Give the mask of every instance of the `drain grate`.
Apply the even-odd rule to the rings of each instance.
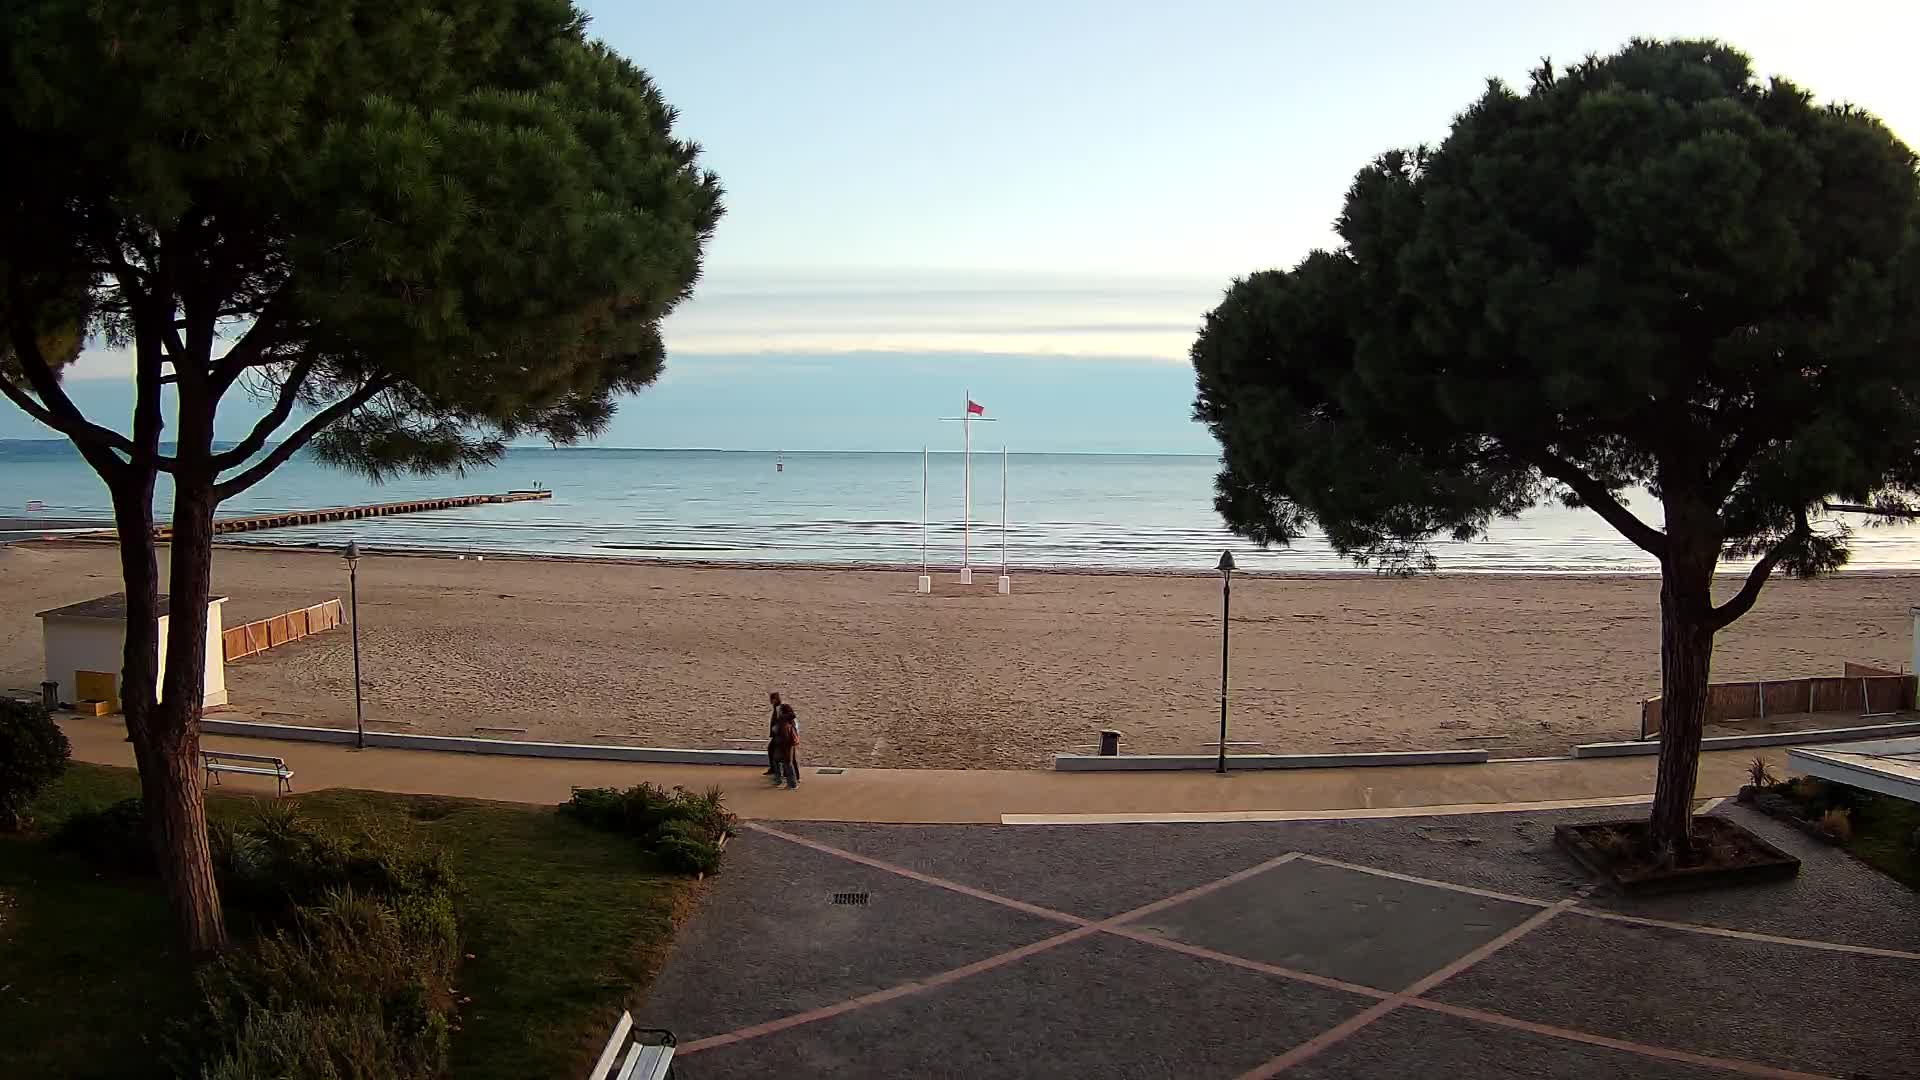
[[[868,892],[841,892],[833,894],[833,904],[837,906],[858,906],[863,907],[868,906],[870,897]]]
[[[840,775],[845,773],[845,768],[835,767],[829,768],[820,768],[816,769],[816,775]]]

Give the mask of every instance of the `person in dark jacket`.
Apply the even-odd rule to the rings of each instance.
[[[797,788],[798,773],[797,760],[798,728],[795,710],[789,705],[783,703],[777,710],[774,723],[776,754],[782,775],[775,777],[776,786],[783,778],[788,789]]]
[[[781,696],[777,691],[769,694],[771,713],[769,725],[768,766],[764,775],[775,778],[777,783],[781,776],[780,762],[776,753],[777,739],[777,730],[780,722]]]

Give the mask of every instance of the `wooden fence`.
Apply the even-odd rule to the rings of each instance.
[[[304,637],[340,627],[344,619],[342,602],[336,598],[308,608],[298,609],[225,630],[223,636],[223,659],[230,661],[256,654]]]
[[[1789,714],[1855,712],[1865,716],[1915,709],[1916,677],[1867,666],[1847,663],[1842,677],[1822,677],[1709,684],[1705,721],[1710,722],[1740,719],[1762,719]],[[1642,702],[1642,738],[1650,738],[1661,731],[1661,698],[1655,695]]]

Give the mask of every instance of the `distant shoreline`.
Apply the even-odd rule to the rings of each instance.
[[[432,560],[509,561],[690,570],[801,571],[827,573],[919,573],[918,563],[746,560],[727,560],[491,550],[473,551],[360,543],[363,556]],[[1368,568],[1279,570],[1236,570],[1235,579],[1319,581],[1369,579],[1409,581],[1484,578],[1527,580],[1630,581],[1658,579],[1658,570],[1559,570],[1456,567],[1443,564],[1437,569],[1397,578]],[[1214,579],[1219,572],[1205,568],[1050,565],[1009,565],[1009,574],[1057,577],[1135,577],[1153,579]],[[306,556],[340,557],[337,548],[306,544],[279,544],[256,540],[218,539],[215,548]],[[1836,574],[1855,581],[1873,578],[1899,579],[1920,577],[1920,566],[1840,569]],[[15,539],[50,546],[102,546],[110,540],[62,536],[44,540],[38,532]],[[999,568],[997,564],[975,564],[976,586],[990,586]],[[959,575],[957,565],[933,565],[928,570],[938,581]],[[1722,579],[1744,579],[1747,569],[1738,566],[1720,569],[1715,576]],[[0,519],[0,541],[4,539],[5,519]]]

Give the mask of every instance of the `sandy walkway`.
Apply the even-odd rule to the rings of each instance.
[[[1024,575],[1010,598],[959,589],[949,575],[934,598],[914,596],[910,573],[695,569],[532,561],[471,562],[389,557],[362,562],[361,603],[369,716],[421,733],[471,734],[476,726],[526,729],[526,738],[697,746],[751,746],[764,737],[764,691],[781,688],[801,711],[806,758],[850,765],[1034,767],[1115,725],[1132,752],[1201,751],[1217,725],[1219,584],[1216,579]],[[1503,754],[1563,753],[1573,741],[1635,734],[1638,699],[1657,688],[1656,583],[1648,579],[1449,577],[1402,580],[1355,578],[1241,579],[1234,592],[1234,737],[1278,750],[1492,747]],[[1920,597],[1920,578],[1852,574],[1808,584],[1776,580],[1754,612],[1721,637],[1716,678],[1836,674],[1847,659],[1898,666],[1908,659],[1907,605]],[[37,686],[41,661],[36,611],[117,590],[117,563],[106,547],[0,546],[0,688]],[[352,724],[351,653],[344,630],[228,666],[235,706],[285,723]],[[345,594],[345,572],[331,554],[221,550],[214,576],[237,621]]]

